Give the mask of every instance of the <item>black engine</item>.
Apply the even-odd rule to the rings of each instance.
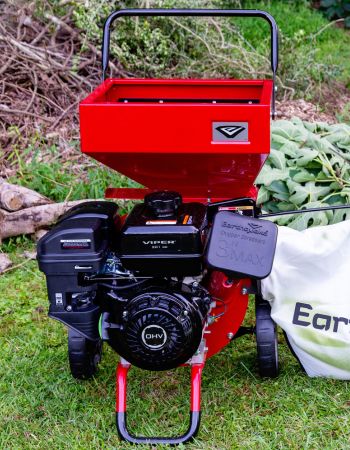
[[[50,306],[49,315],[61,321],[91,341],[103,338],[126,360],[139,367],[151,370],[163,370],[173,368],[189,360],[196,352],[200,344],[212,301],[207,292],[198,281],[203,271],[203,252],[207,229],[206,207],[199,203],[183,203],[179,194],[171,192],[158,192],[147,196],[144,203],[136,205],[124,222],[118,214],[118,206],[109,202],[92,202],[84,203],[70,210],[51,231],[42,238],[38,246],[39,267],[46,274]]]
[[[117,294],[114,303],[110,305],[110,311],[103,312],[102,319],[103,336],[118,353],[128,361],[139,367],[150,370],[163,370],[173,368],[187,361],[196,351],[201,341],[206,317],[210,307],[211,300],[205,290],[196,286],[192,289],[182,283],[170,281],[166,282],[146,282],[142,288],[128,288],[128,292]],[[110,297],[107,292],[106,298]]]

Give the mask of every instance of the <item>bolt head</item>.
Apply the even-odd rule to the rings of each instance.
[[[247,295],[248,293],[248,289],[246,288],[242,288],[241,292],[243,296],[244,295]]]
[[[129,314],[128,313],[127,311],[123,311],[122,316],[125,317]]]
[[[71,305],[67,305],[66,310],[67,311],[69,312],[72,311],[72,306]]]
[[[195,281],[194,281],[191,286],[192,290],[194,290],[194,291],[198,289],[199,285],[199,283]]]
[[[227,334],[227,338],[230,340],[232,340],[234,336],[234,333],[230,332]]]

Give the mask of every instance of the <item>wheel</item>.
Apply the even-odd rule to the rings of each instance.
[[[271,317],[271,308],[269,303],[256,295],[256,330],[255,328],[257,346],[258,364],[260,376],[273,378],[278,376],[278,346],[276,325],[275,324]]]
[[[69,328],[68,331],[68,354],[71,373],[74,378],[79,379],[90,379],[97,371],[98,365],[101,359],[102,351],[102,339],[94,340],[89,340],[73,329]]]

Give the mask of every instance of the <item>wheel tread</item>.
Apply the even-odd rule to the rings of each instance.
[[[95,375],[97,371],[97,366],[101,359],[102,347],[102,340],[93,341],[86,338],[74,330],[70,328],[68,330],[68,354],[71,373],[74,378],[79,379],[88,379]]]
[[[256,336],[258,359],[259,372],[262,377],[268,377],[273,378],[278,375],[278,359],[276,326],[271,317],[271,308],[268,302],[263,300],[261,297],[256,297]]]

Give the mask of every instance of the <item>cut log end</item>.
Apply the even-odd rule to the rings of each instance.
[[[5,191],[0,194],[0,206],[8,211],[12,211],[10,212],[16,211],[20,209],[24,206],[24,200],[23,195],[15,191]]]

